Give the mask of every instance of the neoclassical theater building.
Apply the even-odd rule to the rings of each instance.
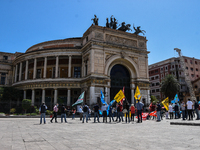
[[[100,89],[104,93],[105,101],[109,103],[112,100],[119,90],[125,88],[125,95],[127,100],[131,103],[135,103],[134,94],[137,86],[140,88],[142,99],[145,104],[149,104],[150,102],[148,66],[148,60],[147,41],[146,37],[140,36],[135,34],[99,26],[95,25],[91,25],[87,30],[82,37],[57,40],[43,42],[32,46],[23,53],[18,54],[12,62],[11,65],[12,70],[10,71],[11,85],[12,86],[24,91],[24,99],[32,99],[32,105],[40,105],[43,101],[49,106],[53,106],[56,102],[63,103],[70,107],[77,99],[82,92],[85,91],[85,96],[84,101],[91,105],[92,105],[100,101]]]

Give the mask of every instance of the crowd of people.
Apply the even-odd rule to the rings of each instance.
[[[116,104],[109,107],[108,105],[104,104],[100,107],[98,103],[95,104],[92,109],[85,103],[84,105],[80,106],[78,111],[80,115],[80,121],[88,123],[88,120],[90,120],[92,112],[93,112],[94,118],[94,123],[99,122],[100,122],[99,119],[101,115],[103,118],[103,122],[107,123],[107,118],[109,118],[109,122],[113,121],[114,122],[124,122],[124,117],[126,123],[130,123],[132,120],[134,123],[135,114],[137,114],[137,121],[138,123],[142,122],[143,117],[142,112],[144,109],[144,104],[138,100],[135,105],[133,104],[130,105],[126,100],[122,106],[122,103],[116,103]],[[194,117],[195,119],[195,113],[196,115],[196,120],[200,120],[199,116],[200,106],[198,102],[194,100],[195,101],[191,101],[189,98],[186,104],[183,100],[183,102],[179,104],[178,102],[176,103],[170,103],[168,109],[164,108],[166,107],[161,107],[161,105],[158,101],[156,104],[151,103],[149,107],[149,111],[147,117],[146,115],[146,119],[156,119],[157,122],[160,122],[164,116],[168,119],[178,119],[182,117],[182,120],[193,120]],[[42,124],[42,118],[44,118],[44,125],[46,122],[45,117],[45,113],[47,109],[47,106],[43,102],[39,110],[41,114],[40,120],[40,124]],[[67,123],[66,114],[67,110],[63,103],[60,108],[61,116],[61,123],[63,123],[63,118],[66,124]],[[57,115],[59,108],[58,109],[59,104],[56,104],[53,109],[53,116],[50,121],[52,124],[54,119],[55,119],[55,123],[57,123]],[[72,119],[75,119],[76,110],[74,107],[71,111],[72,115]],[[154,115],[150,115],[154,112],[156,112],[156,114]]]

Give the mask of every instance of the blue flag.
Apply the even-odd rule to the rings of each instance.
[[[108,108],[107,109],[107,116],[109,113],[110,109],[112,105],[115,101],[116,100],[112,100],[109,104]]]
[[[176,103],[179,101],[178,95],[176,93],[174,100]]]
[[[107,103],[105,102],[103,92],[101,90],[101,102],[107,106]]]

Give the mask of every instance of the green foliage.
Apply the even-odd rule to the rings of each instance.
[[[10,113],[14,114],[16,111],[16,109],[15,108],[11,108],[10,111]]]
[[[52,115],[53,113],[53,111],[47,110],[46,111],[47,116],[48,115]]]
[[[13,100],[17,101],[17,99],[21,99],[23,95],[22,93],[23,92],[17,89],[18,88],[10,87],[4,87],[1,89],[0,90],[1,96],[2,94],[1,100],[4,101],[12,100],[13,102]]]
[[[26,115],[26,110],[30,108],[31,104],[31,100],[29,99],[23,99],[22,102],[22,108],[25,109],[25,113]]]
[[[36,105],[35,107],[34,105],[35,113],[38,114],[39,114],[39,110]]]
[[[168,75],[162,80],[161,87],[161,92],[163,92],[166,97],[169,97],[169,100],[174,98],[174,96],[178,93],[180,89],[180,85],[176,78],[172,75],[168,74],[170,75]]]
[[[38,115],[36,114],[38,113],[32,113],[29,115],[34,116]]]
[[[153,95],[151,97],[151,103],[156,104],[159,100]]]

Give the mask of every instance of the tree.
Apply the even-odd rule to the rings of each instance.
[[[153,95],[151,95],[151,103],[156,104],[159,100]]]
[[[169,97],[169,100],[173,99],[175,95],[179,92],[180,88],[180,85],[178,81],[177,80],[173,75],[170,74],[168,75],[162,80],[161,85],[161,92],[163,92],[166,97]]]
[[[30,108],[31,104],[31,100],[29,99],[23,99],[22,102],[22,108],[25,109],[25,113],[26,115],[26,110]]]

